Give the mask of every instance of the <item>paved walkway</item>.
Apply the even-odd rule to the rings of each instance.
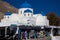
[[[35,39],[26,39],[29,40],[51,40],[51,38],[45,37],[47,38],[43,38]],[[23,40],[24,40],[24,39],[23,38]]]

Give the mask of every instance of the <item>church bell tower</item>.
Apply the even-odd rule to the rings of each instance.
[[[31,5],[26,2],[21,5],[19,10],[18,11],[19,15],[26,16],[32,16],[33,14],[33,10],[31,6]]]

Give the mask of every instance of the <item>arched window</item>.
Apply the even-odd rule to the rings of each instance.
[[[9,15],[8,18],[9,20]]]
[[[22,15],[22,10],[21,13]]]
[[[30,15],[33,16],[33,14]]]
[[[23,15],[26,16],[26,14]]]
[[[29,14],[28,15],[29,17]]]

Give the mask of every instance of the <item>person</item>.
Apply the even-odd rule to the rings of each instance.
[[[20,34],[21,30],[19,28],[18,26],[15,34],[17,35],[18,39],[19,40],[20,40]]]
[[[25,30],[24,35],[25,40],[27,39],[27,30],[26,32]]]

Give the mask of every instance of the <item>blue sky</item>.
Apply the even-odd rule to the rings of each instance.
[[[32,5],[33,10],[34,8],[34,13],[37,13],[44,12],[40,14],[46,15],[48,12],[55,12],[56,15],[60,17],[60,0],[3,0],[5,1],[12,5],[13,6],[17,8],[20,8],[20,5],[26,1],[31,5]]]

